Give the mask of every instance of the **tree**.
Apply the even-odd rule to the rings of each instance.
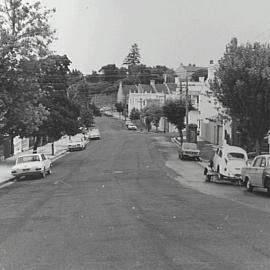
[[[151,121],[156,128],[156,132],[158,129],[160,120],[163,115],[163,108],[158,105],[154,104],[153,104],[149,106],[148,106],[143,109],[143,114],[145,118],[146,116],[147,121],[150,121],[151,124]],[[146,124],[147,126],[147,123]]]
[[[140,118],[141,113],[140,112],[138,109],[134,108],[133,108],[130,113],[129,119],[130,118],[132,120],[139,120]]]
[[[102,71],[101,80],[104,81],[112,83],[119,80],[120,76],[119,74],[120,72],[118,66],[117,68],[115,64],[109,64],[105,66],[104,66],[99,70]]]
[[[87,128],[90,128],[94,122],[93,114],[92,110],[82,109],[82,111],[80,113],[80,121],[81,125]]]
[[[38,78],[39,70],[37,60],[49,53],[49,45],[54,38],[55,31],[51,29],[48,21],[54,10],[42,9],[39,2],[33,4],[25,3],[21,0],[6,0],[5,3],[0,5],[0,68],[1,72],[0,83],[0,103],[2,104],[0,114],[5,124],[0,132],[7,133],[12,137],[18,135],[23,135],[30,132],[29,125],[24,123],[30,123],[35,124],[32,120],[35,115],[35,111],[38,111],[40,119],[35,123],[38,125],[32,125],[32,131],[36,130],[41,120],[46,118],[47,112],[38,102],[40,95],[42,95],[38,82]],[[27,115],[30,118],[26,119]]]
[[[164,115],[168,120],[171,123],[175,125],[178,130],[181,140],[181,145],[183,142],[183,135],[182,131],[185,127],[186,106],[186,104],[184,100],[168,100],[163,107],[163,111]]]
[[[215,95],[221,103],[227,110],[228,115],[238,120],[240,124],[239,130],[245,132],[248,137],[252,148],[253,146],[258,154],[260,151],[261,143],[270,126],[270,67],[270,50],[269,45],[262,45],[258,43],[242,45],[238,46],[236,37],[235,37],[227,47],[225,52],[219,63],[219,68],[216,74],[216,77],[211,87]]]
[[[198,82],[200,77],[204,77],[205,81],[207,79],[208,75],[208,70],[206,69],[200,69],[196,71],[191,75],[191,77],[192,81],[196,81]]]
[[[135,42],[131,47],[129,54],[128,54],[123,63],[123,65],[127,65],[128,67],[140,64],[140,58],[141,60],[140,51],[138,46]]]
[[[124,104],[120,102],[115,104],[115,109],[116,107],[117,112],[119,112],[119,116],[120,118],[120,113],[123,113],[124,109]]]

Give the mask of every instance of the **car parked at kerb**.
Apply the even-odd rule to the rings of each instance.
[[[17,157],[15,165],[13,166],[11,170],[11,174],[18,179],[21,177],[25,176],[34,175],[40,175],[43,179],[46,175],[47,174],[51,174],[51,168],[52,164],[51,160],[44,154],[42,153],[38,153],[36,154],[27,154]]]
[[[200,150],[198,148],[196,143],[184,142],[178,149],[178,157],[183,160],[184,159],[191,159],[200,160]]]

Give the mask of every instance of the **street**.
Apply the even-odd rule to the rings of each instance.
[[[265,191],[258,190],[251,194],[242,187],[225,184],[204,182],[203,169],[196,161],[180,161],[177,156],[176,146],[161,135],[126,130],[121,121],[107,117],[96,118],[96,123],[101,132],[101,140],[90,141],[85,151],[73,152],[56,161],[51,175],[43,179],[27,179],[16,182],[0,189],[0,270],[46,270],[50,269],[65,270],[127,270],[140,269],[145,270],[212,269],[227,270],[270,269],[270,199]]]

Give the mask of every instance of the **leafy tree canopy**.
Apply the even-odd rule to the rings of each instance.
[[[136,120],[140,119],[140,116],[141,114],[139,110],[135,108],[133,108],[130,113],[129,119],[130,118],[132,120]]]
[[[140,60],[141,58],[140,54],[140,50],[137,44],[135,42],[131,47],[129,54],[128,54],[123,63],[123,65],[127,65],[129,67],[137,65],[141,63]]]
[[[250,143],[255,143],[256,152],[260,152],[260,143],[267,132],[270,126],[270,49],[268,45],[262,45],[258,43],[242,45],[237,45],[237,39],[234,38],[227,47],[223,57],[219,60],[219,68],[216,74],[216,78],[212,86],[214,93],[218,99],[227,110],[227,113],[231,116],[239,120],[241,127],[247,134],[250,139]]]

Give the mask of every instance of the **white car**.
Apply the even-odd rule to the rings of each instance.
[[[96,139],[100,139],[101,137],[99,129],[95,128],[93,129],[91,129],[88,133],[88,135],[87,133],[89,139],[91,140]]]
[[[127,125],[127,129],[130,130],[137,130],[137,126],[135,126],[135,125],[131,123]]]
[[[246,161],[247,163],[248,158],[247,154],[245,150],[239,147],[235,146],[226,145],[218,148],[215,153],[213,160],[213,168],[218,174],[219,178],[241,178],[241,172],[242,168],[246,166]]]
[[[68,144],[68,149],[71,153],[71,151],[82,150],[86,149],[86,141],[84,136],[77,135],[70,139],[70,140]]]
[[[51,169],[52,163],[50,159],[45,155],[41,153],[36,153],[38,154],[28,154],[20,156],[16,159],[16,164],[12,167],[11,172],[12,175],[18,179],[23,176],[34,175],[40,175],[43,179],[46,175],[47,174],[51,174]]]

